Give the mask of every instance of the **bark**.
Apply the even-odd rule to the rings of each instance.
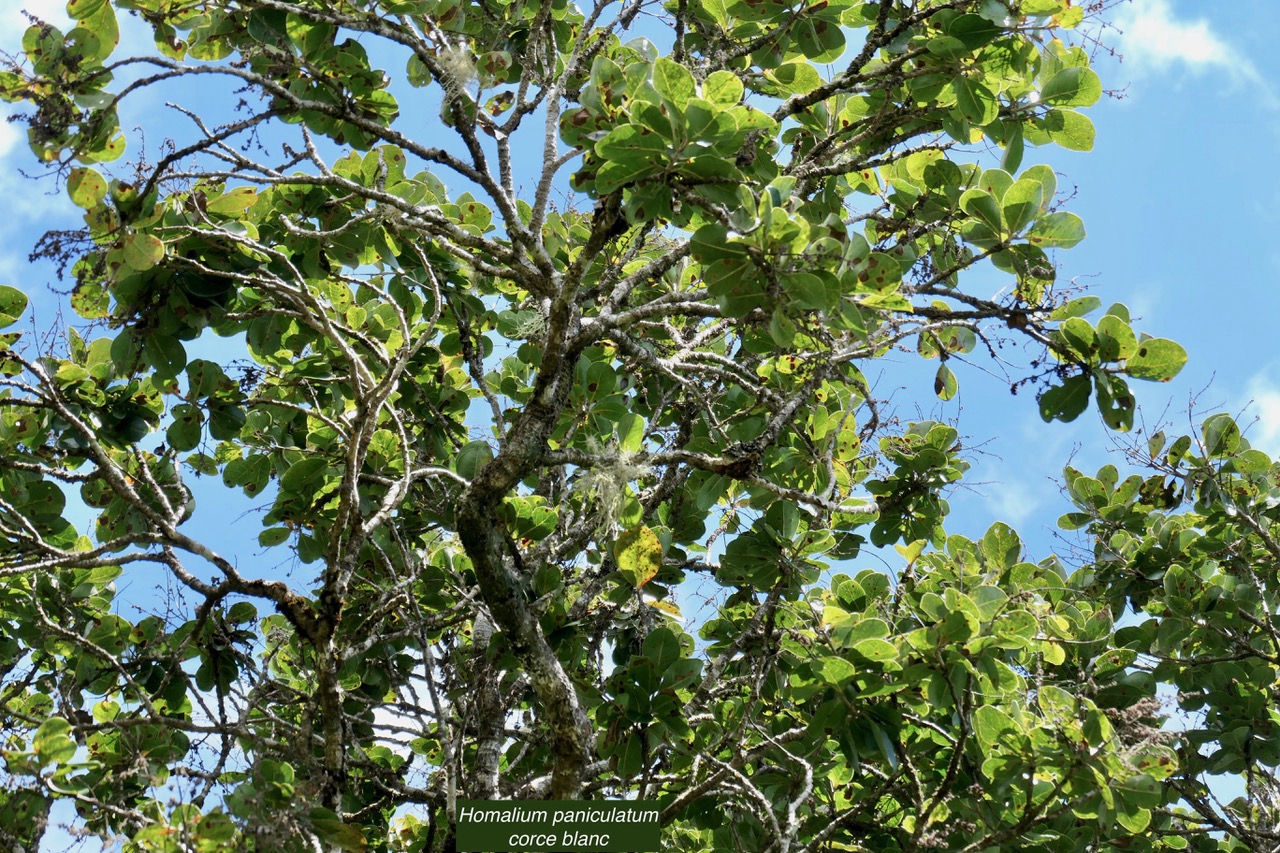
[[[591,758],[592,729],[573,684],[543,633],[538,612],[531,606],[534,596],[497,514],[503,500],[522,479],[539,466],[547,448],[547,440],[568,397],[577,352],[565,352],[561,343],[568,339],[574,311],[564,295],[553,304],[548,323],[547,344],[533,394],[497,456],[479,472],[460,498],[456,519],[459,538],[474,568],[481,594],[494,621],[527,674],[539,705],[539,718],[547,731],[553,756],[552,781],[546,795],[548,799],[575,799],[581,792],[584,770]]]

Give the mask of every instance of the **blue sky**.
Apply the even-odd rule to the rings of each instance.
[[[1280,318],[1280,290],[1271,284],[1280,268],[1280,181],[1264,153],[1280,138],[1280,100],[1269,81],[1280,80],[1280,60],[1273,47],[1280,32],[1280,10],[1268,0],[1207,4],[1176,0],[1133,0],[1114,9],[1094,61],[1106,87],[1118,93],[1089,110],[1099,133],[1094,151],[1074,154],[1055,147],[1028,150],[1024,165],[1046,161],[1060,172],[1059,187],[1076,193],[1067,208],[1084,217],[1090,237],[1078,247],[1058,254],[1060,280],[1075,279],[1107,303],[1128,303],[1143,330],[1180,341],[1192,357],[1179,379],[1164,385],[1134,383],[1147,424],[1172,421],[1172,429],[1187,430],[1190,402],[1201,415],[1215,411],[1250,412],[1260,419],[1247,434],[1258,446],[1280,455],[1280,355],[1271,344],[1273,318]],[[953,496],[953,527],[959,532],[978,533],[995,519],[1010,522],[1041,552],[1052,547],[1052,523],[1066,508],[1055,483],[1063,464],[1073,453],[1078,468],[1091,469],[1106,463],[1112,437],[1091,413],[1073,425],[1042,424],[1028,388],[1016,398],[980,357],[973,366],[955,365],[961,393],[946,405],[931,396],[933,364],[904,356],[901,364],[884,367],[880,387],[892,390],[904,417],[931,417],[956,422],[970,446],[981,448],[965,489]],[[61,300],[48,290],[53,270],[28,264],[26,257],[40,232],[78,220],[78,212],[50,181],[28,181],[17,170],[35,171],[20,125],[0,124],[0,193],[7,214],[0,217],[0,280],[32,293],[37,326],[52,320]],[[66,20],[61,0],[0,0],[0,45],[17,45],[27,24],[22,7],[56,24]],[[127,129],[161,105],[162,97],[143,95],[122,118]],[[991,273],[980,279],[994,291],[1005,285],[1005,278]],[[143,48],[142,34],[127,26],[123,37]],[[1018,379],[1016,353],[1006,352],[1015,363],[1008,375]]]
[[[1139,421],[1181,432],[1214,411],[1243,412],[1242,426],[1257,418],[1245,435],[1258,447],[1280,456],[1280,350],[1274,330],[1280,317],[1280,175],[1266,154],[1280,142],[1280,102],[1272,83],[1280,80],[1280,7],[1271,0],[1201,3],[1184,0],[1133,0],[1111,12],[1115,26],[1101,36],[1119,57],[1100,47],[1094,64],[1106,87],[1118,92],[1089,111],[1099,133],[1094,151],[1082,155],[1053,148],[1029,150],[1023,165],[1046,161],[1060,172],[1059,186],[1076,192],[1067,208],[1083,216],[1090,235],[1082,245],[1058,255],[1061,280],[1076,279],[1107,303],[1128,303],[1142,330],[1180,341],[1192,358],[1180,377],[1168,384],[1133,383],[1142,409]],[[906,418],[930,417],[956,422],[969,446],[980,447],[965,488],[951,496],[953,531],[976,535],[997,519],[1020,530],[1036,558],[1063,546],[1053,535],[1055,518],[1070,509],[1056,482],[1063,464],[1074,455],[1074,465],[1089,472],[1111,460],[1122,466],[1108,430],[1091,414],[1070,425],[1042,423],[1030,392],[1011,396],[1007,379],[987,374],[985,361],[954,366],[962,387],[956,399],[944,405],[931,396],[933,365],[907,356],[877,373]],[[61,300],[49,292],[53,270],[26,263],[31,246],[42,231],[76,222],[78,213],[50,181],[30,182],[17,173],[35,169],[20,126],[0,123],[0,281],[32,293],[37,326],[47,325]],[[57,24],[65,19],[60,0],[0,0],[0,48],[17,46],[27,23],[18,10],[23,7]],[[256,517],[236,525],[250,544],[259,528]],[[993,275],[980,278],[994,290],[1006,283]],[[160,106],[156,98],[136,103],[141,112]],[[1023,353],[1022,365],[1037,354]]]
[[[1078,248],[1058,253],[1060,281],[1076,279],[1106,304],[1119,300],[1131,306],[1137,328],[1183,343],[1191,362],[1171,384],[1133,383],[1147,427],[1184,432],[1212,411],[1242,412],[1241,426],[1257,419],[1245,434],[1257,447],[1280,455],[1280,356],[1274,331],[1280,312],[1280,239],[1280,177],[1268,162],[1280,132],[1280,103],[1272,87],[1280,77],[1280,59],[1273,48],[1280,26],[1280,6],[1260,0],[1210,4],[1171,0],[1134,0],[1112,12],[1115,25],[1101,37],[1119,56],[1099,50],[1094,63],[1106,87],[1119,93],[1089,110],[1098,132],[1095,149],[1088,153],[1029,148],[1024,165],[1042,158],[1060,172],[1059,186],[1077,193],[1066,207],[1084,217],[1089,236]],[[1072,425],[1043,424],[1029,395],[1010,396],[1007,384],[963,366],[956,368],[962,388],[954,404],[929,406],[925,412],[957,419],[962,433],[984,449],[969,477],[985,500],[961,492],[952,498],[953,529],[972,534],[997,518],[1015,525],[1037,552],[1051,548],[1053,522],[1068,508],[1056,485],[1061,466],[1074,452],[1075,466],[1090,473],[1110,460],[1121,467],[1107,429],[1090,413]]]

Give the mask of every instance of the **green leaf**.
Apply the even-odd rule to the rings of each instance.
[[[972,592],[972,596],[977,604],[983,621],[992,621],[1003,611],[1006,604],[1009,600],[1009,595],[998,587],[990,585],[982,585]],[[1017,543],[1010,550],[1014,555],[1006,561],[1006,565],[1012,565],[1020,554],[1021,546],[1017,541],[1017,537],[1011,530],[1012,537]]]
[[[606,195],[628,185],[633,184],[656,173],[660,168],[654,163],[635,159],[621,161],[612,161],[604,164],[598,172],[594,183],[597,195]]]
[[[624,124],[617,127],[596,143],[595,150],[598,155],[613,161],[634,161],[667,153],[667,144],[660,135],[650,128],[634,124]]]
[[[1165,459],[1168,465],[1175,466],[1182,462],[1190,448],[1191,444],[1191,437],[1184,435],[1176,439],[1170,447]]]
[[[1265,474],[1271,470],[1272,462],[1265,452],[1253,449],[1248,449],[1237,454],[1230,461],[1231,470],[1237,473],[1249,475],[1256,475]]]
[[[1125,433],[1132,428],[1136,407],[1134,398],[1125,380],[1121,377],[1099,372],[1094,375],[1094,385],[1099,411],[1105,423],[1111,428]]]
[[[209,421],[209,433],[212,439],[223,441],[229,441],[237,439],[246,422],[246,413],[242,407],[232,405],[218,404],[210,406]]]
[[[1203,424],[1201,429],[1206,455],[1211,458],[1222,458],[1232,455],[1239,448],[1241,440],[1241,433],[1239,427],[1231,416],[1225,413],[1220,413],[1207,418]]]
[[[624,778],[630,778],[639,774],[643,768],[644,746],[639,735],[628,734],[615,750],[614,755],[617,762],[617,773]]]
[[[915,540],[908,544],[899,544],[894,546],[894,550],[908,563],[914,563],[923,552],[929,541],[921,539],[922,540]]]
[[[808,62],[788,62],[765,72],[766,78],[775,84],[779,94],[786,95],[800,95],[807,94],[821,86],[823,82],[822,78],[812,64]]]
[[[154,332],[145,339],[144,354],[160,379],[174,379],[187,365],[187,355],[183,342],[173,335]]]
[[[59,717],[50,717],[41,724],[33,737],[33,749],[38,754],[40,765],[61,764],[70,760],[76,752],[76,742],[69,736],[72,728],[69,722]]]
[[[618,422],[616,431],[619,439],[619,449],[625,453],[635,453],[642,450],[646,425],[643,417],[634,413],[626,413]]]
[[[1064,6],[1064,0],[1022,0],[1019,4],[1019,8],[1023,15],[1038,16],[1048,16],[1057,14],[1063,10]]]
[[[992,566],[1000,568],[1007,568],[1015,564],[1021,556],[1023,544],[1018,534],[1003,522],[996,522],[989,527],[981,541],[981,552],[986,561]]]
[[[1080,361],[1093,361],[1097,345],[1097,338],[1095,330],[1088,321],[1077,317],[1073,317],[1063,322],[1059,327],[1055,336],[1061,344],[1065,345],[1074,359]]]
[[[808,310],[824,310],[829,308],[836,291],[835,286],[829,289],[824,279],[814,274],[801,272],[789,276],[784,280],[783,285],[788,295],[797,307]]]
[[[455,459],[455,469],[459,475],[468,480],[474,479],[481,469],[494,458],[493,449],[484,441],[475,441],[469,443],[459,450]]]
[[[1028,239],[1032,244],[1045,248],[1072,248],[1085,238],[1085,231],[1082,219],[1073,213],[1060,211],[1046,215],[1034,224],[1028,234]]]
[[[108,0],[68,0],[66,7],[67,16],[75,20],[80,20],[100,14],[109,4]]]
[[[850,662],[842,658],[827,657],[822,659],[819,669],[819,675],[822,681],[833,686],[842,686],[847,683],[857,675],[857,668]]]
[[[226,618],[229,623],[238,625],[248,623],[257,619],[258,613],[257,607],[250,602],[245,601],[235,602],[228,611]]]
[[[172,412],[173,422],[166,431],[166,440],[173,449],[180,451],[189,451],[195,449],[199,444],[201,436],[203,418],[199,409],[191,404],[183,403],[174,406]]]
[[[985,190],[974,188],[966,191],[960,198],[960,207],[962,211],[981,220],[997,233],[1004,233],[1004,222],[999,204],[995,198]]]
[[[1128,359],[1135,354],[1138,344],[1136,336],[1126,321],[1113,314],[1107,314],[1100,319],[1097,326],[1099,341],[1099,356],[1104,362]]]
[[[953,81],[957,99],[957,108],[964,119],[976,125],[985,125],[995,120],[998,114],[998,103],[996,97],[989,88],[973,79],[961,77]]]
[[[972,220],[961,223],[961,235],[965,241],[983,249],[991,249],[1000,243],[1002,238],[1000,232],[983,222],[976,220]]]
[[[970,51],[960,39],[950,36],[938,36],[929,40],[926,46],[930,53],[943,59],[953,62],[959,60]]]
[[[1014,173],[1019,167],[1025,155],[1025,134],[1021,125],[1017,124],[1010,129],[1004,143],[1005,150],[1001,159],[1001,168]]]
[[[1024,171],[1020,176],[1020,180],[1034,180],[1041,184],[1043,190],[1041,211],[1046,212],[1054,200],[1057,189],[1057,180],[1056,175],[1052,168],[1043,164],[1037,164]]]
[[[78,315],[86,320],[103,319],[109,316],[110,310],[110,295],[108,290],[101,281],[87,279],[78,283],[73,290],[71,297],[71,305]]]
[[[650,632],[645,638],[642,647],[644,656],[652,661],[658,673],[663,673],[681,659],[682,653],[680,641],[669,626],[663,625]]]
[[[763,520],[763,524],[769,534],[774,538],[778,545],[783,546],[794,540],[799,528],[801,513],[795,504],[789,501],[781,500],[772,503]]]
[[[835,455],[836,459],[842,462],[850,462],[856,457],[860,448],[860,438],[858,432],[854,429],[846,427],[836,433]]]
[[[138,233],[134,233],[126,236],[123,243],[123,255],[125,263],[134,270],[141,272],[152,268],[163,259],[165,252],[164,242],[154,235]]]
[[[1116,302],[1112,304],[1107,310],[1106,314],[1110,316],[1114,316],[1129,324],[1132,320],[1128,307],[1123,303]]]
[[[310,815],[312,826],[320,839],[347,853],[362,853],[368,849],[368,843],[361,829],[355,824],[343,823],[335,813],[328,809],[317,807],[311,810]]]
[[[666,144],[672,143],[676,138],[675,126],[672,121],[673,111],[667,104],[660,105],[649,103],[645,101],[637,101],[631,107],[631,127],[656,132]]]
[[[209,849],[208,845],[217,845],[212,849],[229,849],[236,836],[237,828],[230,816],[222,812],[213,811],[206,814],[201,818],[196,828],[197,849]]]
[[[1004,29],[989,19],[975,14],[963,14],[953,19],[945,28],[947,35],[962,42],[967,50],[974,51],[990,43],[1003,33]]]
[[[792,29],[793,37],[793,45],[802,55],[815,64],[820,64],[834,61],[843,53],[846,41],[838,21],[811,12],[798,16]]]
[[[279,484],[282,491],[297,495],[306,496],[312,493],[321,482],[329,462],[323,458],[313,456],[305,458],[291,465],[280,477]]]
[[[261,531],[258,536],[258,543],[264,547],[270,547],[280,545],[289,539],[292,535],[292,531],[286,527],[273,527]]]
[[[1125,372],[1133,378],[1166,382],[1178,374],[1187,361],[1187,353],[1182,346],[1171,340],[1158,338],[1139,341],[1135,354],[1125,363]]]
[[[1085,8],[1079,5],[1076,5],[1066,9],[1055,16],[1055,25],[1065,30],[1073,29],[1079,26],[1083,21],[1085,17]]]
[[[894,257],[886,253],[880,252],[872,252],[857,266],[858,272],[857,279],[860,284],[882,292],[894,288],[901,281],[902,273],[902,267]]]
[[[851,614],[832,604],[824,606],[823,623],[829,627],[833,643],[839,649],[849,649],[866,640],[873,639],[883,639],[889,636],[890,632],[888,625],[884,620],[873,617],[865,617],[859,614]]]
[[[893,644],[883,639],[870,638],[858,641],[853,645],[851,650],[854,654],[875,662],[883,662],[897,660],[897,649]]]
[[[518,538],[526,538],[536,541],[543,539],[555,529],[558,518],[556,508],[545,505],[545,498],[534,495],[525,497],[509,496],[505,502],[512,512],[509,523],[511,533]]]
[[[653,84],[655,89],[674,106],[682,109],[691,97],[696,96],[697,88],[693,75],[687,68],[665,57],[660,57],[654,65],[653,72]]]
[[[208,201],[206,205],[206,211],[212,214],[240,219],[257,200],[257,191],[251,187],[238,187]]]
[[[1018,725],[1011,716],[1001,709],[991,705],[982,705],[973,711],[973,730],[979,742],[985,749],[989,749],[993,746],[1007,741],[1005,734],[1009,732],[1018,732]]]
[[[79,25],[68,34],[70,42],[75,43],[71,51],[83,63],[95,63],[107,58],[119,42],[119,27],[115,12],[111,4],[105,0],[72,0],[68,4],[68,14],[78,21]],[[77,7],[77,11],[72,11],[72,7]]]
[[[1041,89],[1040,96],[1041,102],[1057,106],[1066,106],[1073,107],[1094,105],[1102,95],[1102,86],[1097,74],[1087,67],[1070,67],[1061,70]]]
[[[1039,181],[1024,178],[1015,182],[1006,192],[1002,200],[1002,210],[1007,229],[1012,234],[1016,234],[1032,222],[1041,210],[1044,200],[1044,187]]]
[[[1003,169],[994,168],[983,171],[976,185],[980,189],[988,193],[999,203],[1003,201],[1005,195],[1015,182],[1012,175]]]
[[[1062,385],[1052,387],[1041,393],[1038,399],[1042,419],[1046,422],[1057,420],[1069,422],[1074,420],[1087,409],[1092,388],[1092,384],[1088,375],[1078,375],[1067,378]]]
[[[657,573],[661,567],[663,548],[656,534],[648,526],[640,525],[621,532],[614,544],[614,555],[620,572],[632,586],[639,589],[649,582]]]
[[[1125,801],[1141,808],[1151,808],[1158,807],[1163,802],[1163,787],[1158,781],[1145,774],[1135,774],[1113,782],[1113,789],[1123,797]]]
[[[5,285],[0,285],[0,329],[13,325],[24,313],[28,304],[28,298],[24,293],[12,287]]]
[[[1062,720],[1071,718],[1075,715],[1077,699],[1073,694],[1055,685],[1045,684],[1040,686],[1037,696],[1038,702],[1043,713],[1047,718]]]
[[[730,71],[718,70],[709,75],[703,83],[702,90],[703,97],[714,104],[725,107],[734,106],[741,102],[744,92],[744,87],[738,76]]]
[[[416,54],[411,56],[407,61],[406,68],[406,78],[411,85],[417,88],[421,88],[430,85],[432,78],[430,73],[426,66]]]
[[[718,260],[738,260],[747,258],[746,248],[742,244],[729,241],[730,232],[726,227],[718,223],[708,223],[697,230],[691,238],[691,249],[694,256],[701,263],[708,264]]]
[[[1170,747],[1157,744],[1146,744],[1138,749],[1136,756],[1131,759],[1131,765],[1137,770],[1157,780],[1165,780],[1177,770],[1179,765],[1177,754]]]
[[[122,134],[117,133],[113,136],[104,136],[99,144],[89,146],[76,158],[82,162],[110,162],[120,158],[124,154],[126,147],[126,141]]]
[[[942,401],[948,401],[954,398],[958,390],[958,383],[952,371],[944,364],[940,364],[935,377],[934,388],[936,394]]]
[[[794,322],[787,316],[780,306],[772,312],[768,329],[771,338],[780,350],[786,350],[792,348],[797,332],[797,328]]]
[[[77,206],[87,209],[94,207],[102,201],[106,196],[108,188],[106,180],[95,170],[88,168],[74,168],[67,178],[67,189],[69,197]]]
[[[896,770],[900,762],[893,741],[884,727],[873,722],[870,727],[871,733],[879,751],[886,759],[892,769]]]
[[[1101,307],[1101,300],[1094,296],[1085,296],[1072,299],[1052,311],[1048,317],[1052,320],[1064,320],[1075,317],[1082,317]]]
[[[1151,810],[1144,808],[1138,808],[1132,811],[1117,811],[1116,816],[1117,823],[1129,833],[1134,836],[1141,836],[1151,823]]]
[[[1086,116],[1073,111],[1056,109],[1051,111],[1044,117],[1044,126],[1050,138],[1060,146],[1069,150],[1085,152],[1092,150],[1096,133],[1094,126]]]

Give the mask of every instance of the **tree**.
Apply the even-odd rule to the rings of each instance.
[[[1057,284],[1053,255],[1085,237],[1047,165],[1021,166],[1030,146],[1092,147],[1087,108],[1103,94],[1084,49],[1064,43],[1085,13],[1067,0],[691,1],[584,4],[453,0],[70,0],[70,33],[36,20],[0,77],[0,97],[23,105],[32,149],[84,212],[84,227],[47,234],[36,250],[69,270],[79,323],[50,340],[9,330],[0,361],[0,642],[4,642],[5,826],[34,827],[54,799],[71,799],[90,832],[128,837],[128,850],[452,850],[457,799],[642,796],[661,805],[666,843],[678,850],[1209,849],[1268,840],[1262,765],[1275,766],[1275,664],[1272,467],[1217,420],[1204,457],[1169,453],[1163,479],[1069,478],[1099,551],[1086,571],[1025,558],[1019,536],[999,523],[977,542],[945,533],[946,494],[967,468],[953,426],[897,421],[867,385],[863,365],[904,346],[937,361],[937,396],[957,393],[950,362],[1021,341],[1040,353],[1014,387],[1033,383],[1044,420],[1074,420],[1090,406],[1122,433],[1134,424],[1128,379],[1169,380],[1187,358],[1177,343],[1133,332],[1127,311]],[[201,522],[195,495],[260,507],[262,566],[290,558],[302,583],[243,566]],[[179,100],[170,140],[117,166],[128,146],[117,111],[150,91]],[[1206,737],[1160,733],[1159,681],[1213,708]],[[178,591],[133,621],[117,581],[161,576]],[[867,543],[899,549],[900,573],[831,574]],[[1223,809],[1204,779],[1215,772],[1247,775],[1250,803]],[[155,51],[117,57],[121,11],[154,34]],[[1011,285],[995,299],[968,288],[970,267],[994,267]],[[1195,693],[1230,660],[1247,689]],[[0,288],[0,323],[15,326],[28,297]],[[1259,576],[1239,584],[1216,547]],[[1202,495],[1193,515],[1177,512],[1179,488]],[[1129,602],[1155,619],[1117,629]],[[1186,562],[1187,532],[1207,534]],[[71,523],[81,501],[92,532]]]
[[[1177,748],[1178,772],[1170,777],[1162,796],[1190,808],[1186,826],[1213,829],[1227,838],[1220,850],[1275,850],[1280,843],[1280,710],[1280,609],[1278,605],[1280,464],[1248,444],[1232,416],[1222,413],[1206,418],[1197,434],[1169,438],[1162,430],[1128,450],[1136,471],[1122,480],[1116,467],[1109,464],[1092,477],[1067,467],[1067,491],[1078,510],[1059,521],[1065,529],[1086,528],[1094,543],[1092,559],[1079,573],[1082,586],[1119,613],[1127,607],[1142,618],[1114,632],[1110,663],[1124,668],[1118,679],[1097,686],[1097,699],[1130,710],[1121,714],[1121,737],[1161,740]],[[1158,694],[1172,697],[1170,704],[1186,721],[1179,735],[1153,730],[1152,719],[1136,719],[1144,704],[1153,719]],[[1233,776],[1239,784],[1222,784]]]

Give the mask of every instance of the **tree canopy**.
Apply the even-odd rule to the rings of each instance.
[[[1131,474],[1065,472],[1075,510],[1061,521],[1094,545],[1082,567],[1032,557],[1004,523],[976,540],[946,533],[947,498],[967,468],[956,427],[900,420],[867,382],[866,367],[895,350],[938,361],[933,389],[945,401],[958,391],[952,360],[984,360],[1012,341],[1035,352],[1015,385],[1031,387],[1044,420],[1072,421],[1092,407],[1119,434],[1135,423],[1130,380],[1170,380],[1187,360],[1181,345],[1134,329],[1128,312],[1056,281],[1056,256],[1086,236],[1038,147],[1090,150],[1102,84],[1076,31],[1086,12],[1067,0],[634,0],[588,3],[476,0],[71,0],[69,33],[37,19],[0,69],[0,97],[19,106],[33,153],[84,214],[35,247],[67,274],[75,323],[31,329],[23,290],[0,286],[0,718],[4,733],[0,826],[34,846],[54,801],[70,800],[83,829],[136,850],[454,850],[458,799],[642,798],[660,806],[665,844],[679,851],[1265,850],[1280,845],[1277,467],[1221,415],[1196,435],[1132,446]],[[256,543],[227,542],[208,505],[252,506],[262,518]],[[867,546],[897,548],[895,572],[848,568]],[[119,111],[147,97],[148,126],[126,132]]]

